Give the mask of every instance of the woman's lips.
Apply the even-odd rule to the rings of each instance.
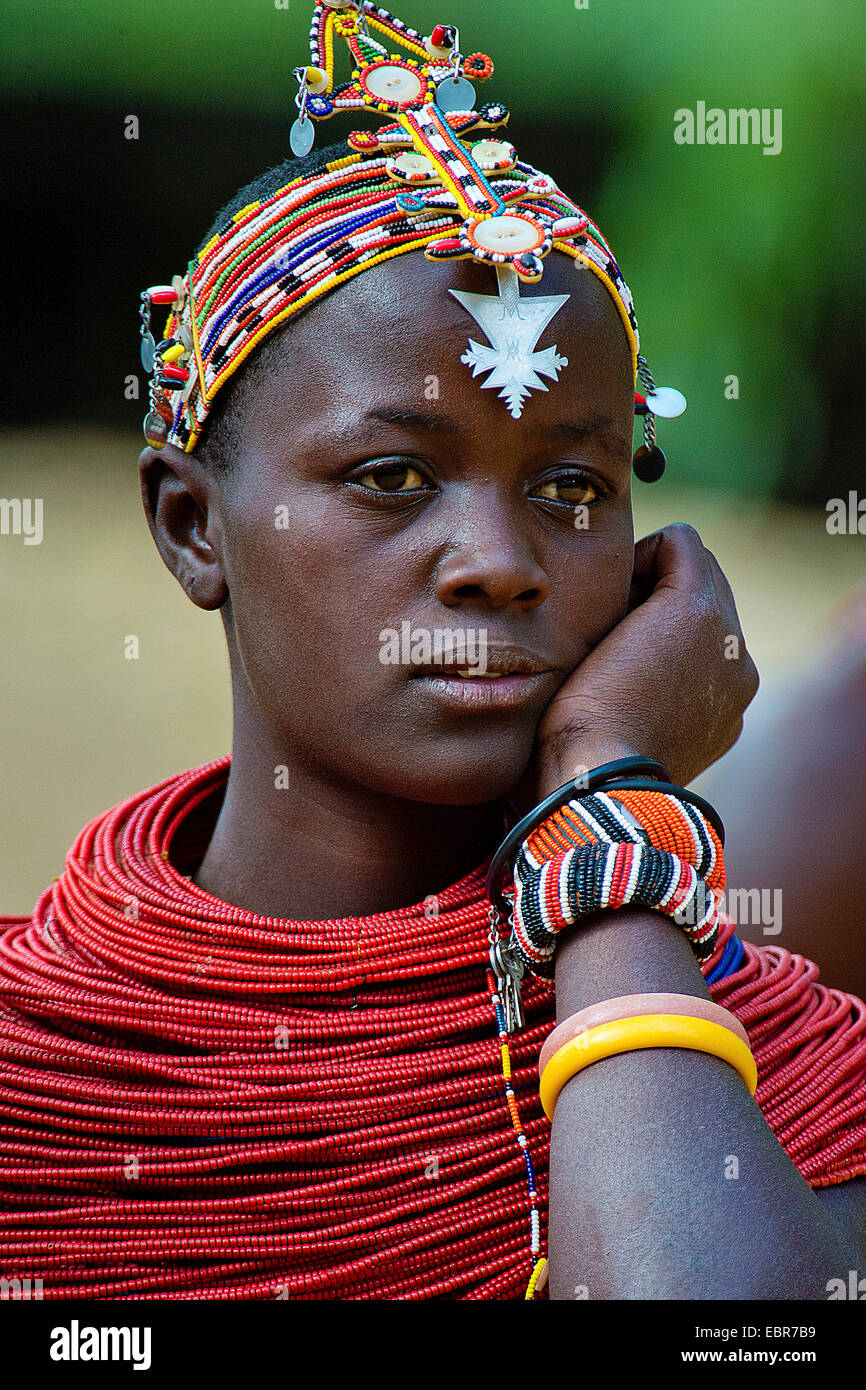
[[[475,676],[462,677],[453,672],[425,672],[412,677],[413,684],[423,689],[438,704],[451,709],[471,712],[506,711],[537,703],[549,683],[552,672],[487,674]]]

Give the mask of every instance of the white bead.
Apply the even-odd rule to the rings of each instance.
[[[414,152],[405,152],[390,160],[387,167],[390,174],[392,170],[399,171],[410,178],[422,175],[428,178],[436,176],[437,172],[434,164],[428,157]]]
[[[424,38],[424,46],[428,54],[445,62],[449,61],[452,53],[452,49],[442,46],[436,46],[432,44],[432,39],[428,36]]]
[[[534,248],[541,244],[542,239],[537,228],[525,219],[515,216],[503,215],[489,218],[474,225],[472,232],[475,241],[486,250],[505,253],[512,256]]]
[[[363,84],[368,92],[378,100],[396,103],[412,102],[419,99],[424,89],[421,79],[412,72],[396,65],[382,65],[366,72],[363,76]]]
[[[586,219],[576,217],[558,218],[553,224],[551,229],[554,236],[564,237],[568,237],[569,235],[587,231],[587,226]]]
[[[484,165],[489,162],[493,165],[498,165],[505,161],[511,166],[515,162],[516,156],[514,148],[502,141],[489,139],[479,141],[472,146],[471,154],[480,164]]]
[[[684,412],[687,406],[686,398],[678,389],[666,387],[656,387],[654,392],[646,395],[647,405],[653,415],[663,418],[676,418]]]
[[[543,196],[557,191],[557,186],[554,180],[548,176],[543,174],[537,174],[528,180],[525,186],[527,191],[530,195]]]

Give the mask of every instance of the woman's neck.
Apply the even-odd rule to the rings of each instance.
[[[484,861],[505,834],[503,803],[463,807],[434,805],[387,796],[355,784],[338,782],[304,765],[287,761],[261,732],[254,738],[236,725],[232,764],[222,807],[209,847],[192,881],[222,901],[261,914],[296,920],[315,920],[372,914],[420,902],[452,885]],[[287,768],[282,776],[274,769]]]

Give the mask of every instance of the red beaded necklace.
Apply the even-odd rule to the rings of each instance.
[[[77,837],[60,878],[40,899],[31,918],[6,919],[0,939],[0,1263],[7,1276],[42,1279],[44,1297],[523,1299],[545,1237],[549,1127],[538,1100],[537,1054],[554,1021],[554,991],[539,979],[524,982],[526,1027],[510,1037],[504,1059],[489,967],[489,910],[481,867],[430,902],[369,917],[300,923],[259,916],[219,902],[188,880],[209,839],[229,768],[227,758],[162,782],[97,818]],[[815,967],[777,948],[747,946],[742,968],[710,989],[748,1028],[762,1079],[756,1099],[799,1169],[815,1187],[866,1172],[866,1020],[861,1003],[815,983]],[[706,973],[718,962],[734,927],[727,923]]]

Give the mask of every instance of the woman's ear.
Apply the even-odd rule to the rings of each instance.
[[[223,539],[220,527],[213,476],[193,454],[186,453],[168,443],[162,450],[145,447],[139,458],[139,467],[142,499],[150,530],[163,561],[192,601],[200,608],[210,610],[220,608],[229,597],[222,557]]]

